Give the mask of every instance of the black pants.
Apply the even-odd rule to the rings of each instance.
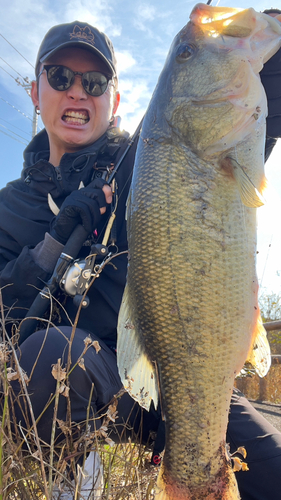
[[[236,451],[239,446],[243,445],[247,452],[246,461],[250,470],[246,472],[239,471],[236,475],[240,493],[242,500],[279,500],[281,497],[281,433],[276,429],[262,416],[255,409],[243,395],[240,391],[235,390],[232,398],[227,435],[227,442],[230,444],[231,452]]]
[[[247,462],[250,469],[246,472],[238,472],[236,476],[242,500],[278,500],[281,496],[281,434],[256,411],[239,391],[234,391],[230,412],[227,439],[232,453],[241,445],[247,449]],[[70,386],[71,420],[78,423],[85,421],[89,402],[89,396],[93,386],[90,417],[96,417],[119,391],[122,386],[118,372],[114,353],[99,340],[101,350],[97,353],[94,347],[90,347],[83,356],[86,370],[77,365],[69,377]],[[41,414],[51,394],[55,393],[57,383],[51,373],[51,368],[61,357],[62,364],[66,365],[68,353],[68,342],[71,332],[70,327],[63,327],[62,334],[52,327],[45,338],[45,330],[36,332],[21,345],[19,354],[21,367],[29,374],[34,370],[28,389],[34,412],[36,418]],[[117,440],[119,433],[125,440],[132,427],[137,434],[140,428],[142,433],[141,440],[147,442],[150,432],[158,429],[159,417],[155,411],[147,412],[143,410],[125,392],[118,404],[118,416],[114,433]],[[40,438],[49,443],[53,417],[53,405],[50,405],[43,414],[37,426]],[[85,347],[84,340],[88,334],[77,328],[71,350],[72,367],[76,362]],[[20,408],[21,403],[20,386],[17,381],[12,381],[12,388],[20,404],[15,403],[16,419],[23,422],[25,417]],[[57,418],[65,421],[67,413],[67,398],[60,396]],[[99,420],[90,420],[92,427],[99,427]],[[45,343],[39,358],[36,362],[44,338]],[[124,435],[124,422],[127,430]]]
[[[46,443],[50,442],[53,421],[54,403],[46,407],[51,395],[55,394],[57,381],[52,374],[52,368],[57,362],[60,357],[63,368],[67,365],[71,332],[71,327],[63,327],[59,330],[51,327],[47,333],[43,330],[34,333],[23,342],[17,352],[21,367],[31,379],[27,387],[35,418],[40,417],[37,428],[40,439]],[[79,424],[79,432],[84,432],[83,424],[86,420],[90,394],[92,394],[90,405],[89,424],[92,430],[99,428],[109,403],[122,388],[122,384],[118,373],[115,354],[99,339],[91,334],[92,340],[97,340],[101,349],[97,351],[94,347],[89,347],[83,355],[84,369],[78,364],[71,372],[69,378],[69,398],[71,405],[71,421]],[[149,412],[142,410],[136,402],[125,392],[118,401],[118,417],[111,429],[110,437],[117,442],[126,440],[132,433],[144,443],[149,441],[150,431],[157,431],[159,419],[156,411]],[[28,408],[23,404],[24,400],[21,385],[17,379],[11,382],[13,392],[11,396],[17,423],[21,421],[22,425],[30,426],[31,422]],[[75,365],[85,348],[85,340],[90,334],[77,328],[71,346],[71,367]],[[59,399],[57,419],[66,422],[68,399],[62,395]],[[57,442],[65,437],[57,427]]]

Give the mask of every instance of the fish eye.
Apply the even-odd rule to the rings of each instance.
[[[191,57],[194,53],[194,47],[188,44],[181,44],[177,47],[176,54],[176,61],[180,63],[183,63]]]

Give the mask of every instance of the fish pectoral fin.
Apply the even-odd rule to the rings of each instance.
[[[252,208],[256,208],[264,205],[265,201],[262,195],[259,191],[255,186],[245,171],[243,167],[237,161],[232,158],[227,158],[231,165],[233,169],[233,174],[237,184],[241,199],[242,203],[246,206]]]
[[[125,388],[134,399],[144,408],[148,411],[153,399],[155,408],[157,408],[158,400],[158,381],[155,367],[146,354],[144,345],[134,326],[129,304],[128,286],[126,285],[119,314],[118,323],[117,352],[117,363],[121,380]]]
[[[267,338],[267,334],[262,322],[261,316],[259,315],[256,326],[253,345],[246,362],[253,366],[256,372],[260,377],[264,377],[268,372],[271,365],[271,356],[269,343]]]

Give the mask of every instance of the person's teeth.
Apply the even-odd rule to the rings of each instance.
[[[67,116],[75,118],[88,119],[88,117],[87,113],[79,112],[69,111],[65,113],[65,116]]]
[[[74,122],[79,124],[83,124],[88,122],[89,120],[88,114],[83,112],[68,111],[64,114],[63,119],[64,121],[69,122]]]

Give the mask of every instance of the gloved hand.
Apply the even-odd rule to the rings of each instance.
[[[101,179],[96,179],[86,187],[72,192],[64,201],[57,216],[50,222],[50,235],[60,243],[65,244],[75,228],[80,223],[90,235],[95,230],[101,217],[101,213],[105,212],[107,204],[105,193],[102,189],[107,183]]]

